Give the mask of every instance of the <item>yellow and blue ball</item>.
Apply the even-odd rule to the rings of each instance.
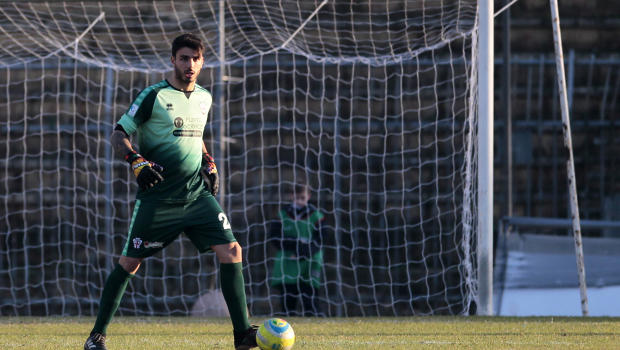
[[[265,350],[288,350],[292,349],[295,339],[295,334],[290,324],[285,320],[277,318],[270,318],[260,325],[257,334],[257,343],[260,349]]]

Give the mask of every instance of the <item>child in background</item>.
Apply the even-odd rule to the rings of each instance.
[[[318,302],[319,289],[321,282],[321,275],[323,263],[323,252],[322,245],[325,228],[323,224],[324,215],[308,202],[311,197],[309,186],[299,184],[294,186],[289,198],[292,203],[279,212],[270,229],[270,242],[278,249],[272,275],[271,285],[278,290],[281,297],[281,306],[285,316],[322,316]],[[296,312],[297,302],[301,297],[302,303],[302,313]]]

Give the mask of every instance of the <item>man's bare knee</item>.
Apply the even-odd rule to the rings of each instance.
[[[221,263],[237,263],[242,262],[242,251],[241,247],[237,242],[233,242],[233,243],[218,245],[211,246],[211,247],[218,257]]]
[[[144,258],[137,258],[129,257],[122,255],[119,260],[119,263],[124,270],[131,274],[135,274],[138,270]]]

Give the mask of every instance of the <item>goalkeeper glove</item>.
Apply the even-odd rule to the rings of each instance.
[[[125,160],[129,163],[136,177],[138,185],[144,190],[151,188],[155,184],[159,182],[163,182],[163,177],[158,173],[163,171],[163,167],[153,162],[148,161],[135,151],[133,151],[125,156]]]
[[[206,182],[208,183],[211,194],[214,196],[218,193],[219,187],[219,177],[215,163],[213,157],[207,153],[203,153],[202,168],[202,172],[204,173]]]

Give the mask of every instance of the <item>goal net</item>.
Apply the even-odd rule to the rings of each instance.
[[[325,214],[324,260],[318,297],[325,316],[398,316],[436,314],[468,314],[476,299],[474,248],[476,163],[475,156],[476,1],[472,0],[314,1],[241,1],[19,2],[0,4],[0,104],[2,108],[0,142],[0,205],[0,315],[95,315],[103,285],[124,248],[137,185],[124,160],[115,156],[108,139],[117,121],[142,89],[170,76],[170,44],[177,35],[192,31],[206,43],[205,65],[197,82],[213,93],[214,100],[204,138],[219,167],[223,187],[218,198],[243,249],[249,311],[253,315],[281,315],[278,290],[271,285],[276,249],[269,235],[271,222],[289,203],[288,194],[295,183],[304,182],[310,186],[310,203]],[[132,280],[118,310],[121,315],[188,315],[221,311],[221,302],[198,303],[201,297],[218,290],[218,260],[212,253],[199,255],[184,234],[175,243],[148,260]]]

